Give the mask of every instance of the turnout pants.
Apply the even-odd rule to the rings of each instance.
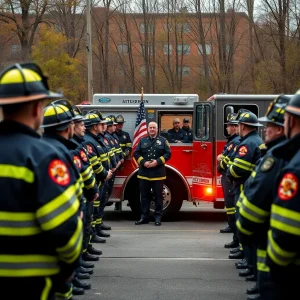
[[[96,206],[94,202],[93,220],[94,226],[94,234],[97,234],[101,229],[102,219],[104,214],[104,210],[105,204],[103,207],[103,203],[104,199],[103,198],[105,191],[107,183],[105,182],[103,182],[99,188],[99,197],[97,200],[97,204]]]
[[[151,181],[149,180],[139,179],[140,190],[141,198],[141,218],[149,221],[150,205],[151,201],[154,200],[155,202],[155,209],[154,216],[155,220],[160,220],[162,215],[163,205],[163,180],[155,180]],[[152,188],[152,193],[151,191]]]

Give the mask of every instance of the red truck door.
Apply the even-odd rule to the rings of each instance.
[[[209,102],[198,102],[194,104],[193,127],[194,132],[193,151],[193,161],[192,165],[193,175],[192,196],[195,201],[201,200],[208,201],[215,201],[215,189],[216,185],[215,181],[215,164],[216,158],[214,143],[215,143],[214,114],[214,106],[213,102]]]

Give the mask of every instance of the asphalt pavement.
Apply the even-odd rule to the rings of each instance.
[[[234,266],[234,261],[228,259],[229,250],[223,247],[225,243],[231,241],[233,235],[219,233],[219,229],[226,225],[226,216],[224,210],[214,210],[211,204],[205,203],[198,207],[186,202],[177,217],[173,220],[163,220],[162,226],[157,227],[152,223],[138,226],[134,225],[134,220],[129,208],[125,206],[123,212],[114,211],[112,206],[107,208],[105,215],[105,224],[112,226],[111,237],[107,239],[107,244],[94,244],[94,248],[100,248],[104,252],[99,261],[95,263],[94,273],[89,281],[92,285],[92,289],[85,292],[85,296],[78,296],[74,299],[94,300],[98,299],[109,300],[236,300],[247,299],[245,292],[247,288],[254,284],[246,282],[244,278],[238,277],[238,272]]]

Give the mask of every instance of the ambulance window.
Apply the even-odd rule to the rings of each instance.
[[[227,112],[233,110],[234,113],[237,113],[241,108],[246,109],[252,112],[257,116],[258,116],[258,106],[255,104],[227,104],[224,106],[223,113],[223,122],[224,126],[223,127],[223,133],[224,137],[228,137],[228,134],[226,128],[226,124],[224,124],[226,122],[227,122]]]
[[[195,132],[194,135],[195,135],[197,139],[208,140],[209,140],[210,136],[210,131],[209,133],[210,127],[210,106],[208,105],[199,105],[198,107],[197,105],[196,120]]]

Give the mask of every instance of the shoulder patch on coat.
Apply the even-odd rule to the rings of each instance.
[[[93,148],[89,145],[87,145],[87,150],[89,154],[93,153]]]
[[[82,160],[86,162],[88,159],[86,154],[82,149],[80,152],[80,157],[81,155]]]
[[[248,153],[248,149],[247,146],[241,146],[238,151],[238,152],[240,156],[244,156]]]
[[[68,169],[65,163],[62,161],[58,159],[53,159],[49,164],[48,169],[48,173],[50,177],[55,183],[60,185],[63,186],[68,185],[70,182],[70,174]]]
[[[263,172],[269,171],[273,166],[275,162],[275,159],[271,157],[268,157],[262,164],[260,170]]]
[[[295,196],[299,188],[298,178],[292,173],[286,173],[283,177],[278,187],[278,197],[282,200],[289,200]]]

